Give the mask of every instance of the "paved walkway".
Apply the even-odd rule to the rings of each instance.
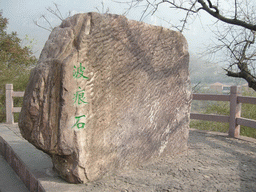
[[[0,152],[0,192],[27,192],[29,191],[19,177],[12,168],[6,161],[4,157],[3,157]],[[12,130],[16,132],[15,133],[21,137],[17,125],[12,125]],[[1,130],[1,126],[0,128]],[[1,133],[0,135],[1,137]]]
[[[14,171],[6,161],[3,157],[4,156],[0,155],[0,192],[28,192],[28,190],[25,185]]]
[[[40,183],[46,191],[60,191],[64,192],[69,191],[122,192],[171,192],[175,191],[196,192],[200,191],[215,192],[219,191],[223,192],[228,191],[251,192],[256,191],[256,140],[243,137],[239,139],[228,138],[226,134],[201,131],[190,129],[189,148],[187,152],[176,157],[141,166],[137,169],[121,172],[98,181],[86,185],[82,184],[76,185],[67,183],[58,177],[51,169],[52,165],[49,157],[36,149],[23,139],[20,136],[17,126],[12,126],[4,124],[0,124],[0,136],[7,140],[13,149],[25,163],[30,171],[34,174]]]

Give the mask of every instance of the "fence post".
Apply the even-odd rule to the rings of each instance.
[[[13,111],[13,99],[12,95],[13,91],[13,84],[6,84],[6,123],[11,124],[15,123],[14,122]]]
[[[236,119],[240,117],[241,113],[241,103],[238,103],[237,98],[238,95],[240,95],[240,90],[241,92],[240,86],[238,90],[237,86],[231,86],[230,93],[230,109],[229,126],[229,136],[232,137],[239,137],[240,135],[240,124],[239,126],[236,122]]]

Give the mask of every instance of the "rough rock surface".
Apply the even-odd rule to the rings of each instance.
[[[107,174],[123,168],[138,166],[144,163],[174,155],[187,149],[189,117],[191,98],[190,83],[188,71],[188,62],[189,58],[186,40],[180,33],[159,27],[151,26],[141,22],[131,21],[122,16],[106,14],[88,13],[86,14],[78,14],[63,21],[61,25],[52,31],[39,59],[38,65],[31,73],[30,81],[25,93],[23,106],[20,114],[19,125],[22,136],[38,148],[51,155],[55,170],[66,180],[73,183],[83,183],[96,180]]]

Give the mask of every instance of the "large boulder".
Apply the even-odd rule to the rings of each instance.
[[[186,40],[181,33],[141,22],[127,20],[124,16],[113,15],[109,14],[87,13],[75,15],[63,21],[61,25],[53,30],[43,49],[37,65],[33,70],[25,93],[23,106],[20,114],[19,125],[23,137],[40,149],[49,154],[52,158],[54,169],[66,180],[73,183],[84,183],[98,179],[107,173],[132,167],[160,158],[166,158],[182,152],[187,149],[189,118],[191,99],[190,81],[188,69],[189,57]]]

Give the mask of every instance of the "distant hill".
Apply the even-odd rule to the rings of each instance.
[[[225,75],[225,71],[223,70],[222,66],[201,59],[195,55],[191,54],[190,57],[190,61],[189,65],[191,81],[192,84],[196,84],[200,82],[202,83],[200,84],[211,84],[216,82],[220,82],[226,84],[235,84],[237,85],[246,83],[246,81],[242,79],[229,77]]]

